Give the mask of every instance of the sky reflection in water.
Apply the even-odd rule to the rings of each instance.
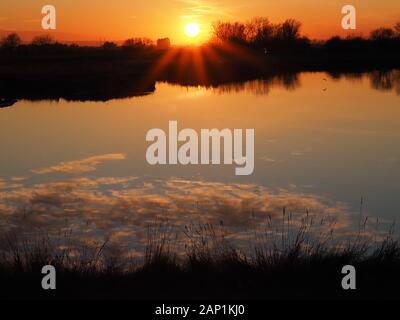
[[[363,214],[375,222],[377,217],[384,223],[397,219],[399,205],[400,155],[400,71],[360,75],[331,75],[323,73],[308,73],[276,77],[267,81],[259,80],[213,88],[189,87],[158,83],[153,95],[105,102],[19,101],[11,108],[0,110],[0,148],[4,151],[0,160],[0,229],[28,235],[38,231],[56,234],[61,230],[72,230],[76,242],[88,243],[108,237],[116,243],[123,243],[137,253],[144,244],[147,224],[159,219],[167,220],[178,229],[192,222],[211,222],[229,228],[229,237],[244,244],[255,224],[260,228],[268,221],[282,221],[282,208],[293,214],[293,225],[300,224],[305,214],[330,218],[328,225],[344,235],[354,232],[359,218],[360,198],[365,197]],[[145,133],[153,127],[167,130],[169,120],[177,120],[179,128],[244,128],[255,128],[255,173],[249,177],[236,177],[232,166],[170,166],[150,167],[145,160]]]

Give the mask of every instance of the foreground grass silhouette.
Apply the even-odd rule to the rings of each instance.
[[[68,249],[61,251],[57,250],[47,236],[34,243],[23,242],[18,245],[15,238],[5,237],[1,243],[0,267],[1,299],[205,299],[392,299],[400,297],[398,289],[400,284],[400,246],[390,233],[381,241],[366,240],[358,235],[352,240],[333,246],[321,238],[317,241],[312,239],[305,225],[301,226],[295,234],[282,234],[276,243],[259,243],[254,246],[254,254],[245,254],[234,248],[217,229],[220,228],[207,224],[184,228],[188,239],[183,256],[175,250],[174,235],[167,230],[162,231],[161,225],[149,229],[144,260],[141,264],[104,255],[107,240],[90,255],[76,259]],[[45,291],[41,289],[41,267],[48,264],[55,266],[57,271],[57,290]],[[341,286],[342,267],[349,264],[354,265],[357,271],[357,290],[344,291]]]

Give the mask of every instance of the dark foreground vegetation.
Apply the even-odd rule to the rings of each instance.
[[[105,42],[101,47],[83,47],[58,43],[48,36],[37,37],[29,44],[23,44],[17,34],[11,34],[0,41],[0,98],[9,101],[17,99],[34,99],[103,100],[141,95],[154,91],[156,81],[162,80],[185,85],[199,85],[210,86],[287,73],[305,71],[354,72],[400,68],[400,22],[392,28],[380,28],[371,32],[368,38],[353,35],[346,38],[334,37],[326,41],[313,41],[301,35],[300,30],[301,24],[292,18],[279,24],[273,24],[264,18],[257,18],[247,23],[229,23],[219,22],[214,24],[213,38],[201,47],[169,47],[169,39],[160,39],[157,46],[151,40],[140,38],[129,39],[121,46],[111,42]]]
[[[300,227],[296,234],[283,236],[277,243],[255,244],[253,253],[247,255],[236,249],[210,225],[201,225],[184,229],[189,241],[184,247],[184,256],[174,250],[174,234],[160,234],[158,227],[149,233],[143,262],[139,263],[126,259],[120,259],[106,253],[108,244],[104,242],[90,254],[83,254],[78,259],[72,254],[76,249],[57,250],[49,238],[43,238],[35,243],[19,243],[15,237],[3,237],[1,242],[0,269],[0,299],[9,299],[189,299],[272,299],[400,299],[400,245],[390,235],[378,242],[363,240],[359,235],[354,240],[332,246],[327,244],[327,239],[315,241],[309,235],[305,226]],[[41,268],[48,264],[55,266],[57,271],[57,289],[53,291],[45,291],[41,289]],[[343,276],[341,272],[343,266],[349,264],[355,266],[357,273],[357,290],[343,291],[341,283]],[[83,248],[80,253],[87,252]]]

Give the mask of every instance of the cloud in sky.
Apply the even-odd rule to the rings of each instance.
[[[106,154],[93,156],[79,160],[72,161],[68,162],[62,162],[56,165],[45,168],[37,169],[31,171],[37,174],[62,173],[68,173],[72,174],[83,173],[97,170],[96,169],[97,165],[107,161],[118,160],[124,160],[126,155],[119,153],[113,154]]]
[[[230,17],[231,15],[229,12],[229,7],[225,6],[223,8],[215,2],[211,1],[197,0],[175,0],[182,8],[181,9],[184,13],[179,17],[182,19],[193,19],[207,17],[213,17],[217,16],[222,17]]]

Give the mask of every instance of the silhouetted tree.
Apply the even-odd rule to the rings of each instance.
[[[246,24],[245,29],[246,39],[256,47],[268,47],[270,41],[274,38],[276,30],[276,26],[270,23],[267,18],[258,17],[252,20]]]
[[[116,43],[107,41],[103,43],[102,48],[105,49],[109,50],[116,49],[118,47]]]
[[[12,49],[18,47],[21,43],[22,42],[21,39],[18,34],[14,33],[12,33],[2,38],[0,42],[0,46],[5,49]]]
[[[370,36],[371,40],[380,41],[389,40],[394,38],[395,36],[395,32],[390,28],[389,28],[382,27],[371,31]]]
[[[395,31],[397,37],[400,37],[400,21],[396,23],[394,27],[394,31]]]
[[[47,35],[40,35],[42,36],[37,36],[34,38],[33,39],[31,43],[32,45],[41,46],[50,45],[55,43],[55,42],[51,36]]]
[[[244,24],[237,22],[232,23],[230,22],[222,22],[218,21],[212,25],[214,38],[220,42],[225,42],[242,43],[246,42],[246,31],[245,33],[246,28]]]
[[[126,40],[125,41],[122,47],[126,49],[142,49],[152,47],[154,44],[152,40],[147,38],[131,38]]]
[[[301,23],[296,20],[292,19],[288,19],[278,26],[277,31],[277,37],[279,40],[288,41],[292,41],[296,40],[300,38],[300,33]]]
[[[289,19],[280,24],[271,24],[267,18],[258,17],[244,24],[237,22],[217,22],[213,24],[214,39],[220,42],[233,42],[251,46],[260,49],[264,49],[266,53],[270,50],[277,52],[289,51],[295,48],[302,51],[310,47],[310,40],[305,37],[301,37],[300,33],[301,23],[293,19]]]

